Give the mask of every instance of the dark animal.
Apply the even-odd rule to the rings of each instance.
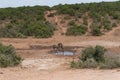
[[[64,52],[64,48],[62,43],[58,43],[59,51],[60,51]]]
[[[53,49],[55,52],[59,52],[57,51],[59,50],[57,45],[53,45]]]
[[[63,52],[64,55],[64,48],[62,43],[58,43],[57,45],[53,45],[53,47],[54,51],[58,53],[59,52]]]

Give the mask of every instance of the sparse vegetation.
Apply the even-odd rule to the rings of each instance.
[[[22,60],[20,56],[16,55],[16,53],[14,47],[10,45],[11,46],[5,46],[1,44],[0,45],[0,67],[6,67],[11,66],[15,66],[19,64],[20,64],[21,60]]]
[[[85,49],[82,51],[82,55],[80,56],[78,61],[74,62],[76,61],[72,61],[71,63],[71,67],[74,68],[95,68],[106,69],[119,68],[120,66],[120,55],[118,54],[112,53],[107,51],[106,53],[106,49],[104,47],[100,46],[96,46],[95,48],[91,47],[89,47]]]
[[[59,5],[52,7],[57,10],[58,10],[58,14],[66,14],[73,17],[74,15],[75,19],[82,18],[83,18],[83,23],[84,25],[88,25],[87,18],[89,18],[93,20],[93,23],[91,25],[91,32],[93,36],[99,36],[103,34],[104,32],[104,31],[108,30],[106,31],[112,30],[113,27],[117,26],[117,24],[115,24],[116,22],[120,20],[120,9],[117,7],[120,7],[120,1],[115,1],[117,2],[107,2],[93,3],[89,3],[75,4],[71,4]],[[115,23],[113,24],[112,25],[113,20]],[[94,24],[100,24],[98,25],[92,25]]]
[[[4,37],[15,38],[19,38],[17,37],[21,38],[24,38],[28,36],[31,36],[39,38],[47,38],[52,36],[53,35],[54,27],[52,25],[43,23],[44,22],[33,22],[35,23],[28,24],[24,23],[24,25],[18,24],[17,26],[15,25],[8,26],[0,28],[0,37]],[[19,26],[21,27],[18,27]]]

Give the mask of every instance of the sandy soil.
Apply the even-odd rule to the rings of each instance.
[[[98,70],[86,69],[82,69],[72,70],[71,69],[57,70],[59,69],[55,70],[57,69],[51,70],[44,70],[28,69],[14,68],[10,68],[8,69],[4,69],[0,70],[0,71],[4,73],[2,74],[0,74],[0,80],[120,80],[120,70]]]
[[[29,46],[34,44],[35,45],[51,45],[61,42],[65,45],[70,46],[74,46],[78,45],[83,46],[91,46],[100,45],[104,46],[112,51],[115,51],[119,53],[120,49],[120,39],[119,37],[111,36],[91,37],[93,36],[86,37],[84,36],[79,37],[75,37],[55,36],[55,37],[47,39],[35,39],[31,38],[25,39],[17,39],[11,38],[13,39],[6,38],[2,38],[1,37],[0,42],[7,45],[12,44],[17,50],[17,54],[18,54],[25,59],[23,61],[18,67],[8,68],[0,68],[0,80],[120,80],[120,69],[110,70],[105,70],[81,69],[71,69],[69,66],[69,62],[73,60],[75,58],[71,56],[59,56],[48,53],[49,50],[29,50],[30,47]]]

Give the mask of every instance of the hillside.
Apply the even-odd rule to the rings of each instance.
[[[44,16],[44,12],[47,10],[49,10],[49,7],[45,6],[35,6],[33,7],[26,7],[10,8],[1,8],[0,11],[0,37],[8,37],[12,38],[16,37],[16,38],[18,37],[23,38],[29,36],[37,37],[40,38],[44,38],[51,37],[53,34],[53,30],[54,30],[53,26],[48,23],[46,23]]]
[[[111,35],[119,35],[119,31],[120,27],[119,28],[120,18],[120,1],[116,1],[118,2],[109,2],[91,3],[73,4],[67,5],[69,4],[61,5],[62,4],[53,7],[43,6],[26,7],[10,8],[1,8],[0,11],[0,37],[5,37],[16,38],[14,37],[24,38],[30,36],[40,38],[46,38],[51,37],[54,35],[60,36],[63,35],[70,36],[87,35],[98,36],[110,34]]]
[[[85,34],[88,35],[99,36],[107,33],[111,31],[112,31],[112,29],[119,26],[120,20],[120,9],[117,7],[120,7],[120,2],[100,2],[102,3],[97,3],[75,4],[67,5],[69,4],[61,5],[62,4],[53,7],[54,10],[56,10],[56,12],[50,11],[48,17],[53,18],[57,18],[58,20],[56,21],[58,21],[57,25],[63,28],[63,33],[64,31],[67,35],[81,35]],[[64,30],[65,27],[66,31],[66,33]]]

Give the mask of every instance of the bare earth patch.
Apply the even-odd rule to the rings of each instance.
[[[51,58],[47,59],[27,59],[23,60],[22,64],[21,65],[22,68],[36,68],[38,70],[43,70],[54,69],[58,67],[63,64],[64,64],[64,59],[54,58],[49,59]]]
[[[33,69],[25,69],[13,68],[15,69],[7,68],[9,69],[4,69],[0,70],[1,72],[2,70],[3,74],[0,74],[0,80],[120,80],[120,70],[94,70],[84,69],[80,70],[82,69],[73,70],[67,69],[69,70],[60,70],[54,71],[56,70],[52,71],[54,70],[49,71],[45,71],[39,70],[40,71]]]
[[[71,69],[68,63],[74,59],[74,57],[70,57],[58,56],[48,53],[49,50],[29,50],[30,47],[29,46],[34,44],[41,45],[51,45],[56,44],[59,42],[63,43],[66,46],[78,46],[76,45],[83,46],[92,46],[99,45],[104,46],[114,52],[114,51],[118,53],[119,55],[120,47],[120,39],[119,37],[111,36],[91,37],[93,36],[86,37],[84,36],[79,36],[75,37],[71,36],[72,37],[60,36],[54,36],[53,38],[45,39],[33,39],[35,38],[20,39],[12,38],[14,39],[6,38],[2,38],[1,37],[0,42],[7,45],[12,44],[17,50],[17,54],[18,54],[24,58],[23,62],[19,66],[10,68],[0,68],[0,80],[120,80],[120,69],[109,70],[85,69]],[[79,51],[78,49],[78,53],[80,53]]]

